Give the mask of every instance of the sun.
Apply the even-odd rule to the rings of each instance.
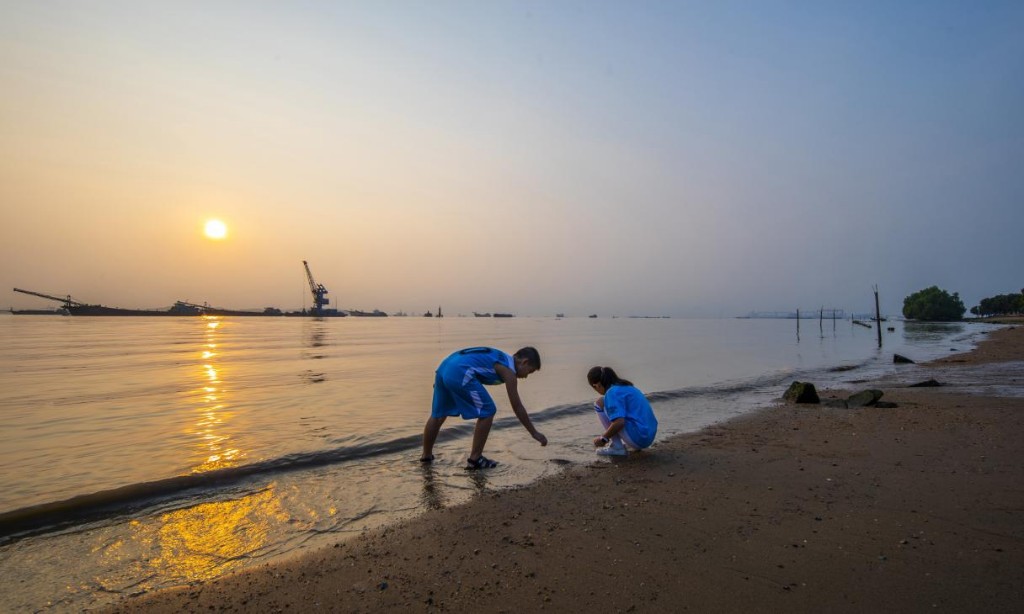
[[[226,238],[227,234],[227,227],[224,222],[216,219],[212,219],[207,221],[204,227],[204,233],[206,237],[215,240],[220,240]]]

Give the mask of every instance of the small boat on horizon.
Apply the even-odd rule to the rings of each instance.
[[[355,317],[388,317],[388,314],[378,309],[374,309],[372,312],[368,312],[357,310],[348,310],[348,315]]]
[[[21,309],[17,310],[10,308],[10,313],[16,315],[60,315],[65,316],[70,315],[66,308],[60,307],[62,308],[50,309]]]

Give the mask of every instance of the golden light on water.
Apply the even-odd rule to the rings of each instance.
[[[220,326],[221,322],[215,319],[204,319],[205,331],[204,343],[199,353],[200,359],[200,383],[191,393],[198,406],[192,434],[196,437],[197,457],[192,469],[193,474],[235,466],[246,456],[233,440],[230,422],[235,416],[227,399],[217,361],[218,336],[223,332]]]
[[[257,492],[228,500],[203,503],[165,513],[146,521],[130,521],[131,537],[106,543],[94,550],[107,559],[130,561],[135,575],[145,579],[136,586],[147,587],[152,579],[161,584],[200,581],[214,578],[241,567],[267,545],[272,531],[292,519],[283,506],[275,482]],[[221,358],[225,328],[220,321],[202,318],[202,337],[192,361],[187,365],[189,381],[193,384],[188,392],[192,413],[187,430],[191,447],[185,451],[194,474],[239,465],[245,457],[232,422],[238,420],[238,412],[231,407],[229,390],[225,390],[222,378],[231,371]],[[121,577],[97,578],[100,584],[118,587]]]
[[[193,581],[213,578],[241,565],[247,555],[253,555],[266,544],[269,527],[288,520],[272,485],[265,490],[239,499],[202,504],[162,515],[158,528],[148,527],[143,531],[155,531],[155,535],[140,535],[136,538],[144,542],[152,541],[159,553],[149,561],[154,570],[165,577]]]

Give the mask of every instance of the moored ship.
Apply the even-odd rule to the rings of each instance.
[[[63,303],[61,309],[69,315],[82,316],[194,316],[203,315],[202,309],[194,305],[179,301],[166,310],[148,309],[131,309],[112,307],[96,304],[88,304],[75,300],[69,295],[62,297],[58,297],[37,292],[14,288],[14,291],[56,301]],[[16,314],[30,312],[34,310],[11,311]]]
[[[355,317],[388,317],[388,314],[378,309],[375,309],[371,312],[356,310],[348,310],[348,315]]]
[[[80,316],[197,316],[204,315],[203,310],[184,302],[178,301],[167,310],[145,309],[132,309],[112,307],[96,304],[92,305],[79,303],[75,304],[66,304],[65,307],[71,315]]]

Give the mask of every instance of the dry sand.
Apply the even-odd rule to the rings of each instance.
[[[484,495],[461,507],[430,511],[413,519],[287,563],[262,567],[206,583],[122,600],[117,611],[275,611],[630,612],[1021,612],[1024,596],[1024,398],[983,398],[949,388],[882,388],[898,408],[832,409],[809,405],[775,407],[692,434],[658,442],[653,449],[626,458],[575,467],[525,488]],[[1024,327],[996,330],[976,351],[942,359],[946,366],[1024,360]]]

